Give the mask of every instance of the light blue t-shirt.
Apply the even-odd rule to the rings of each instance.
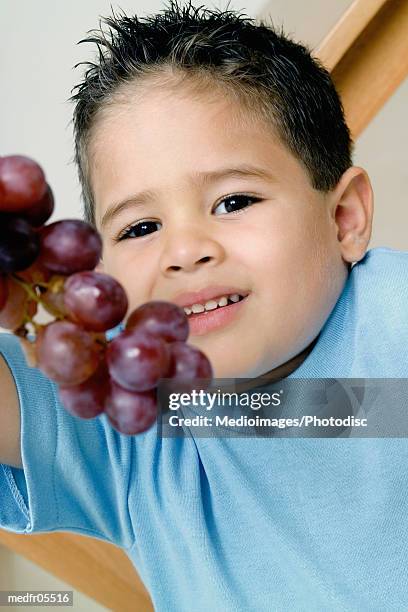
[[[59,403],[55,386],[38,371],[27,367],[15,336],[0,335],[0,348],[15,378],[21,403],[23,471],[0,465],[0,526],[15,532],[71,531],[100,538],[124,548],[150,592],[156,610],[161,612],[314,611],[376,611],[408,609],[408,445],[407,439],[377,438],[158,438],[156,427],[137,437],[122,436],[110,427],[103,415],[87,422],[70,416]],[[341,296],[326,323],[312,352],[290,378],[341,377],[408,378],[408,253],[376,247],[353,267]]]

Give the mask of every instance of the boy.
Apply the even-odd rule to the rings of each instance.
[[[235,13],[180,7],[173,2],[165,13],[142,20],[122,16],[109,19],[110,34],[98,36],[99,61],[88,69],[74,97],[76,156],[84,195],[86,219],[97,227],[104,240],[103,258],[98,268],[116,277],[127,288],[131,309],[149,300],[162,299],[196,309],[191,316],[189,342],[206,352],[217,377],[267,379],[342,377],[407,377],[407,300],[408,254],[381,248],[366,252],[371,232],[374,197],[366,171],[352,166],[350,137],[338,97],[326,71],[303,48],[265,26],[256,26]],[[87,422],[69,416],[57,401],[55,386],[37,371],[27,368],[15,337],[1,337],[5,432],[0,438],[0,525],[20,533],[67,530],[102,538],[124,548],[145,582],[157,610],[367,610],[400,609],[407,604],[407,443],[402,439],[159,438],[155,427],[136,438],[115,433],[103,416]],[[197,314],[212,300],[235,294],[245,297],[236,309]],[[21,457],[19,440],[18,405],[21,411]]]

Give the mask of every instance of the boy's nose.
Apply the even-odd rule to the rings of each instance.
[[[177,233],[166,241],[160,260],[160,265],[163,274],[173,274],[180,271],[189,272],[193,272],[200,269],[204,266],[214,266],[221,262],[225,257],[224,250],[221,244],[212,237],[199,231],[195,228],[194,232],[192,229]]]

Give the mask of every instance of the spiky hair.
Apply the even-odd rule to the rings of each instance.
[[[190,1],[183,5],[171,0],[162,12],[145,17],[129,16],[122,11],[100,20],[99,29],[88,32],[89,36],[79,42],[94,43],[98,49],[95,61],[81,62],[87,66],[82,81],[72,90],[77,92],[69,99],[75,103],[74,114],[75,161],[77,165],[84,203],[84,218],[95,225],[94,201],[90,179],[89,146],[97,121],[107,109],[113,110],[117,101],[131,100],[131,89],[136,83],[171,87],[185,84],[197,96],[208,96],[210,91],[220,91],[229,96],[256,119],[263,119],[295,157],[303,163],[313,188],[324,191],[333,189],[346,169],[352,165],[351,157],[353,145],[341,102],[328,72],[305,45],[294,42],[283,31],[235,11],[194,7]]]

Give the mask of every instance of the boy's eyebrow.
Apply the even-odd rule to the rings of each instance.
[[[215,182],[225,178],[241,178],[246,177],[259,178],[269,180],[276,180],[276,178],[264,169],[251,165],[239,165],[241,166],[230,168],[225,168],[217,170],[205,172],[196,172],[191,175],[192,180],[199,185],[203,185]],[[103,228],[112,222],[113,218],[126,209],[135,207],[144,204],[155,197],[156,192],[150,190],[146,190],[132,196],[121,202],[108,208],[101,221],[101,228]]]

